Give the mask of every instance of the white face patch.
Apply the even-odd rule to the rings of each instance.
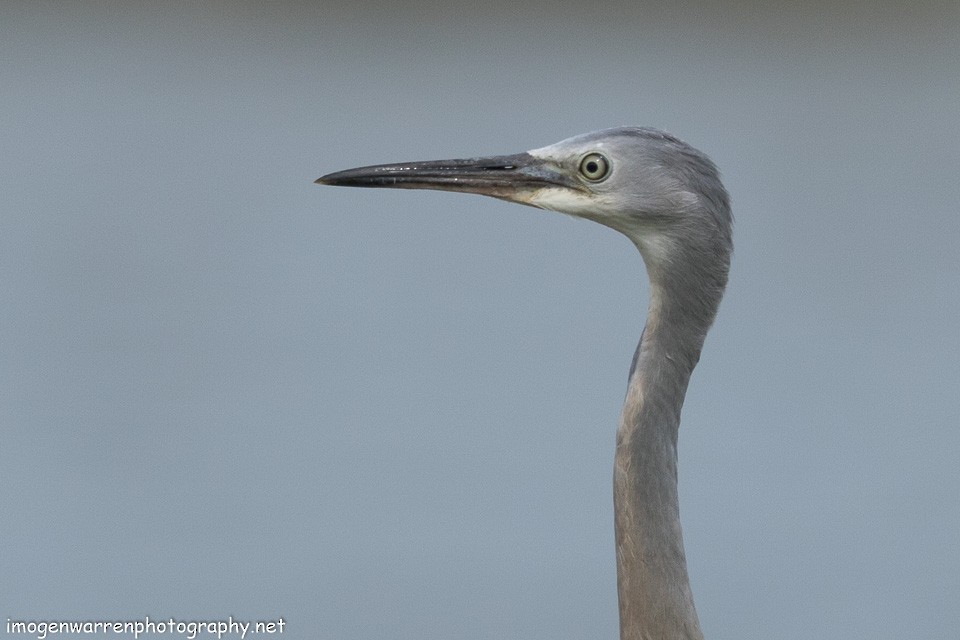
[[[524,195],[523,202],[540,208],[583,217],[598,218],[608,204],[604,195],[560,187],[545,187],[530,192]],[[554,145],[528,151],[529,155],[548,162],[560,164],[566,159],[570,158],[571,150],[570,145],[565,141]]]
[[[553,152],[556,145],[551,145],[549,146],[527,151],[528,154],[534,157],[547,160],[556,160],[556,154]]]
[[[598,209],[597,197],[562,187],[546,187],[526,193],[522,196],[525,203],[544,209],[580,216],[590,213],[595,213]]]

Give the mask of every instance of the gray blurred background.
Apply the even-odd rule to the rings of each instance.
[[[648,290],[642,263],[629,241],[598,225],[480,197],[438,193],[333,189],[311,184],[322,173],[362,164],[522,151],[589,130],[628,124],[663,127],[710,154],[723,171],[737,220],[732,281],[689,391],[680,435],[681,507],[692,585],[707,638],[827,638],[956,639],[960,622],[960,8],[958,2],[767,4],[435,2],[374,4],[3,2],[0,15],[0,619],[286,619],[286,637],[351,640],[616,638],[617,628],[611,486],[614,435],[632,352],[642,328]]]

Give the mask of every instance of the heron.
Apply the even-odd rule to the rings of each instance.
[[[510,155],[372,165],[331,173],[315,181],[324,185],[439,190],[480,194],[594,221],[627,235],[642,255],[649,282],[649,299],[646,320],[631,364],[624,403],[616,434],[613,482],[617,583],[621,640],[702,640],[703,636],[695,607],[686,564],[678,504],[677,448],[681,411],[689,382],[726,287],[732,250],[732,218],[729,196],[712,161],[706,155],[672,135],[654,128],[620,127],[579,135],[542,148]]]

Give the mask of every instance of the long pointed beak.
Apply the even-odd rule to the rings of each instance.
[[[530,196],[538,190],[548,187],[559,187],[579,189],[580,185],[551,163],[526,153],[479,158],[425,161],[376,165],[351,169],[329,174],[317,179],[315,183],[339,186],[417,189],[429,189],[480,194],[527,204]]]

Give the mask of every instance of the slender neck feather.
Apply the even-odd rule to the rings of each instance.
[[[688,579],[679,514],[677,482],[677,443],[681,409],[691,373],[697,363],[706,333],[715,315],[726,282],[728,255],[713,265],[686,262],[683,269],[672,272],[658,268],[641,245],[651,281],[651,296],[646,326],[637,349],[618,432],[614,474],[614,499],[621,640],[703,640]]]

